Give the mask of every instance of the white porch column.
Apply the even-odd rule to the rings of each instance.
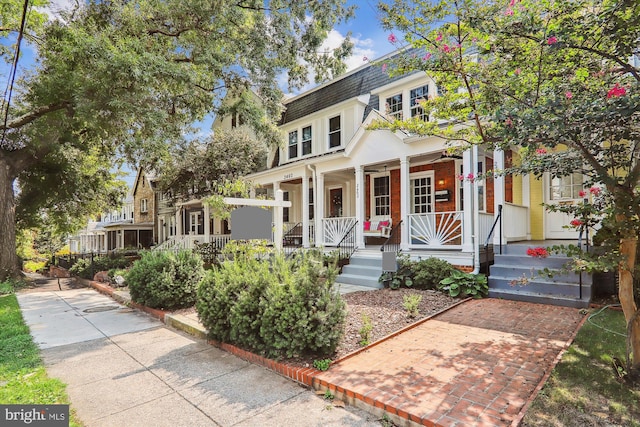
[[[410,243],[410,225],[409,221],[410,207],[410,197],[409,193],[410,189],[410,163],[408,157],[404,157],[400,159],[400,203],[401,201],[400,211],[402,223],[401,236],[401,249],[405,251],[409,249]]]
[[[281,204],[274,206],[275,225],[274,238],[274,245],[278,250],[282,250],[283,244],[283,208]],[[279,183],[278,183],[278,188],[275,192],[275,201],[281,203],[283,200],[283,191],[279,189]]]
[[[175,213],[175,237],[180,236],[184,234],[183,226],[183,222],[181,220],[181,215],[182,207],[178,207]]]
[[[463,224],[462,247],[462,252],[473,252],[473,221],[474,215],[473,213],[476,207],[473,203],[474,199],[473,191],[474,187],[467,177],[470,173],[473,173],[473,158],[471,149],[463,151],[463,172],[464,180],[462,181],[463,191],[463,204],[464,208],[463,213]]]
[[[307,175],[307,170],[305,167],[305,172],[302,178],[302,244],[304,248],[308,248],[310,246],[309,241],[309,227],[310,223],[309,218],[309,178]]]
[[[360,248],[364,248],[365,244],[363,230],[363,226],[365,219],[365,188],[364,169],[362,165],[360,165],[355,168],[355,215],[358,222],[358,226],[356,226],[356,246]]]
[[[317,189],[317,193],[314,193],[315,215],[315,224],[316,228],[315,232],[316,246],[324,246],[324,240],[323,225],[322,220],[325,215],[325,198],[324,177],[324,173],[317,173],[317,185],[314,187]]]
[[[496,176],[494,174],[494,219],[498,214],[500,205],[504,206],[505,198],[505,186],[504,188],[505,181],[503,173]],[[504,170],[504,150],[496,149],[493,156],[493,169],[500,171]],[[493,237],[493,245],[500,245],[500,224],[497,224]],[[504,236],[502,238],[502,244],[506,244],[506,240]]]
[[[207,243],[211,242],[211,238],[210,219],[210,207],[208,203],[204,202],[203,205],[203,214],[205,242],[203,243]]]

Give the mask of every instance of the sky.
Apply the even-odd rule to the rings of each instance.
[[[351,32],[351,40],[354,45],[352,55],[346,59],[347,72],[366,63],[365,58],[372,60],[380,57],[396,49],[387,39],[388,35],[382,28],[377,17],[376,5],[378,0],[347,0],[347,4],[356,6],[355,18],[334,28],[328,35],[323,48],[331,49],[340,45],[347,35]],[[76,0],[50,0],[48,11],[53,18],[59,10],[71,7]],[[33,62],[33,51],[27,46],[22,47],[24,53],[20,60],[20,68],[27,69]],[[284,75],[279,79],[281,88],[288,97],[305,91],[314,87],[315,83],[311,82],[299,91],[291,94],[286,86],[286,76]],[[211,132],[212,116],[195,125],[201,129],[200,135],[205,135]],[[135,171],[127,169],[123,178],[130,185],[135,178]],[[0,69],[0,76],[4,85],[7,77],[6,69]],[[7,40],[1,40],[5,44]]]

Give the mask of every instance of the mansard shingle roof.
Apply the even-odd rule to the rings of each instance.
[[[285,103],[285,111],[282,116],[280,125],[286,124],[341,102],[370,92],[374,89],[403,78],[408,75],[402,75],[391,77],[382,69],[382,63],[374,63],[353,72],[347,76],[341,77],[319,88],[297,97],[290,101]],[[379,101],[378,96],[371,96],[365,112],[365,116],[373,109],[379,109]]]

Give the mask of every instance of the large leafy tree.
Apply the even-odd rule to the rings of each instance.
[[[272,123],[280,114],[278,77],[286,71],[291,87],[305,83],[310,67],[319,81],[343,70],[342,60],[349,52],[350,42],[331,52],[318,51],[328,32],[338,22],[353,14],[342,0],[303,2],[290,0],[190,1],[173,0],[97,1],[80,2],[77,8],[42,26],[29,28],[24,32],[37,50],[36,67],[16,83],[16,91],[5,123],[0,124],[0,280],[18,273],[15,246],[16,215],[25,220],[38,217],[29,213],[39,212],[65,226],[71,218],[82,218],[114,197],[110,168],[114,158],[125,158],[132,163],[153,167],[169,156],[169,148],[181,140],[189,125],[220,107],[222,97],[230,95],[237,98],[250,88],[258,94],[262,113],[251,115],[252,124],[265,140],[275,141]],[[18,31],[21,2],[12,0],[0,7],[0,30],[5,33]],[[2,59],[10,58],[3,49]]]
[[[637,52],[640,35],[640,5],[637,1],[597,0],[511,1],[491,2],[470,0],[448,1],[396,1],[379,3],[383,25],[391,31],[401,32],[410,46],[416,48],[389,66],[392,73],[420,69],[434,77],[441,91],[440,96],[423,102],[433,120],[424,123],[418,120],[377,125],[381,127],[403,128],[419,134],[440,136],[458,144],[479,144],[489,148],[516,149],[522,157],[522,163],[510,172],[561,177],[579,171],[586,177],[585,197],[592,199],[588,206],[564,207],[565,211],[576,215],[576,227],[595,220],[587,216],[594,200],[598,203],[597,210],[607,226],[609,255],[618,260],[620,280],[619,294],[629,331],[629,348],[634,358],[629,367],[640,368],[640,319],[634,298],[633,281],[640,216],[640,71],[629,60]],[[596,264],[580,261],[575,266],[582,268]],[[400,43],[399,36],[392,33],[390,41]]]

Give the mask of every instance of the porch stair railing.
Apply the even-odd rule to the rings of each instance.
[[[356,220],[346,232],[338,244],[336,249],[338,253],[339,259],[341,263],[349,260],[356,249],[356,228],[358,224],[358,220]]]
[[[488,255],[489,243],[493,236],[495,229],[499,224],[499,230],[498,234],[499,240],[499,254],[502,254],[502,215],[503,207],[500,203],[498,206],[498,212],[496,216],[492,226],[484,243],[485,260],[486,268],[486,274],[489,275],[489,253]]]
[[[381,252],[392,252],[398,254],[401,250],[401,239],[403,222],[401,219],[398,224],[393,227],[389,236],[383,244],[380,249]]]

